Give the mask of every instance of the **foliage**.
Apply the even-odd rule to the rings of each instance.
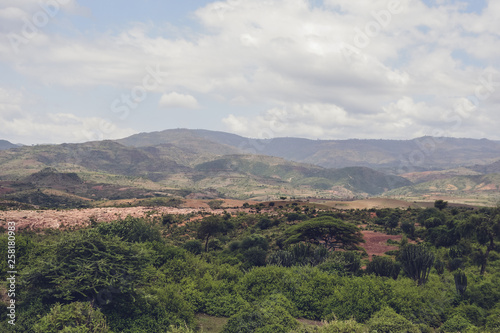
[[[279,298],[278,301],[269,298],[267,301],[261,304],[248,307],[242,310],[228,320],[222,331],[224,333],[256,332],[267,333],[281,332],[285,333],[297,327],[298,323],[280,303]]]
[[[367,274],[374,274],[378,276],[391,277],[394,279],[397,279],[401,268],[400,264],[395,262],[391,259],[387,257],[373,256],[372,261],[368,263],[366,270]]]
[[[77,333],[105,333],[110,332],[104,316],[98,309],[94,309],[91,303],[85,302],[76,302],[65,305],[56,304],[51,308],[50,313],[41,318],[37,324],[33,327],[34,333],[54,333],[58,332]]]
[[[448,202],[443,200],[436,200],[434,203],[434,207],[440,210],[442,210],[446,208],[448,206]]]
[[[475,327],[466,319],[460,315],[456,315],[450,318],[443,324],[442,329],[443,332],[476,332]]]
[[[104,304],[108,302],[107,297],[111,294],[130,296],[134,294],[134,287],[138,282],[142,269],[145,268],[151,255],[148,250],[138,244],[126,243],[116,236],[103,235],[91,229],[78,232],[70,233],[53,244],[48,244],[43,247],[44,256],[22,273],[27,289],[45,298],[69,301],[84,301],[90,299]]]
[[[205,252],[208,252],[208,244],[210,237],[211,237],[223,231],[223,223],[220,217],[211,215],[211,216],[204,218],[201,223],[198,229],[197,233],[198,238],[205,240]]]
[[[222,208],[222,204],[225,202],[222,200],[212,200],[207,203],[209,207],[213,210]]]
[[[379,311],[374,314],[367,323],[367,325],[371,332],[384,333],[401,332],[416,333],[420,333],[420,330],[408,320],[402,316],[396,313],[392,308],[388,307],[384,307]]]
[[[297,243],[303,241],[310,242],[317,245],[322,244],[329,249],[334,249],[338,248],[345,249],[355,249],[357,244],[364,242],[361,234],[359,230],[356,226],[328,216],[324,216],[308,220],[291,227],[286,232],[288,239],[285,241],[289,244]]]
[[[196,328],[195,313],[231,318],[224,329],[229,332],[384,332],[452,331],[458,328],[471,332],[479,331],[492,332],[499,331],[500,275],[500,258],[497,252],[498,240],[494,240],[495,247],[488,255],[488,268],[483,276],[474,266],[489,247],[489,227],[494,227],[497,214],[491,209],[472,210],[464,209],[396,210],[386,209],[377,213],[383,219],[397,213],[402,222],[414,224],[419,216],[427,214],[426,219],[442,218],[438,225],[427,228],[418,227],[415,233],[426,245],[401,243],[397,262],[388,257],[374,256],[363,275],[360,251],[330,251],[322,244],[316,244],[305,238],[301,241],[288,243],[283,241],[303,233],[299,226],[320,221],[339,222],[351,226],[370,216],[365,210],[318,211],[321,216],[290,226],[282,209],[276,208],[276,215],[244,214],[205,217],[201,222],[191,222],[175,227],[155,217],[139,219],[129,217],[107,224],[98,224],[75,231],[45,230],[41,233],[23,232],[16,233],[16,249],[19,256],[19,296],[16,300],[17,323],[14,332],[29,332],[43,321],[53,324],[55,312],[61,318],[74,311],[75,304],[93,304],[93,315],[105,319],[110,331],[130,333],[163,332],[191,332]],[[205,222],[215,222],[217,231],[208,237],[208,253],[202,253],[208,235],[195,239]],[[294,318],[304,318],[323,321],[323,326],[298,326]],[[263,229],[258,224],[266,219],[272,222]],[[450,247],[445,245],[449,236],[456,237]],[[189,216],[175,216],[175,220],[188,220]],[[6,308],[1,306],[0,315],[6,317]],[[0,236],[0,245],[5,246],[5,236]],[[399,264],[405,273],[397,275]]]
[[[199,254],[202,252],[203,248],[203,247],[202,243],[198,240],[190,240],[182,245],[183,248],[190,252],[194,254]]]
[[[161,240],[161,235],[158,228],[152,223],[143,218],[135,218],[131,216],[128,216],[124,219],[118,220],[111,223],[102,223],[98,224],[97,229],[98,232],[103,235],[113,235],[118,237],[127,242],[152,242]]]
[[[356,274],[359,270],[361,266],[361,256],[358,252],[354,251],[346,251],[340,252],[336,251],[331,254],[325,261],[318,266],[320,270],[333,273],[334,272],[341,274]]]

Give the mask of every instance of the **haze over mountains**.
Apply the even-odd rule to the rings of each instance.
[[[40,190],[46,196],[69,196],[82,202],[100,199],[142,197],[161,195],[188,194],[212,197],[229,197],[249,199],[273,199],[282,196],[336,198],[351,198],[381,195],[390,195],[409,198],[430,194],[484,194],[496,196],[500,185],[500,142],[486,140],[425,137],[411,140],[311,140],[298,138],[252,139],[228,133],[204,130],[175,129],[149,133],[142,133],[114,141],[99,141],[76,144],[17,146],[5,141],[0,142],[0,198],[33,203],[34,196],[40,197]],[[64,179],[79,180],[68,183]],[[52,185],[54,179],[61,180]]]
[[[314,140],[298,138],[251,139],[228,133],[204,130],[175,129],[157,132],[138,134],[116,141],[128,146],[141,147],[166,144],[171,144],[184,148],[193,149],[193,143],[197,143],[200,152],[209,151],[216,151],[223,154],[236,153],[268,155],[303,163],[307,163],[329,168],[339,168],[351,166],[363,166],[378,169],[384,169],[393,172],[406,172],[410,169],[425,170],[447,169],[465,166],[482,165],[492,163],[500,159],[500,142],[483,139],[465,139],[424,137],[411,140],[361,140],[357,139],[343,140]],[[213,145],[218,142],[218,146]]]

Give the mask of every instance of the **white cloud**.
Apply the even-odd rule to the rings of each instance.
[[[429,135],[434,136],[440,136],[463,137],[463,133],[469,133],[471,137],[489,137],[493,133],[497,115],[473,106],[469,100],[462,98],[443,101],[438,105],[424,101],[416,102],[410,97],[404,96],[398,100],[382,107],[378,112],[359,114],[349,113],[338,105],[321,103],[299,104],[287,104],[282,107],[270,109],[256,117],[238,116],[231,114],[222,120],[231,132],[250,137],[262,139],[276,137],[302,137],[314,139],[319,138],[349,138],[372,139],[380,138],[393,139],[406,139]]]
[[[185,94],[181,94],[176,92],[166,93],[162,95],[159,101],[159,106],[165,108],[178,108],[191,109],[195,109],[199,107],[197,100],[193,96]]]
[[[27,144],[40,142],[40,138],[44,138],[42,143],[56,143],[79,142],[108,139],[118,139],[135,133],[137,131],[127,128],[121,128],[109,121],[99,117],[82,117],[69,113],[31,113],[27,111],[33,105],[27,105],[25,100],[33,99],[33,96],[26,95],[25,93],[11,89],[0,88],[0,138],[19,143]]]
[[[346,137],[409,137],[424,134],[433,128],[444,128],[448,126],[446,114],[453,112],[456,101],[475,94],[484,67],[500,69],[500,5],[490,0],[487,8],[480,14],[463,13],[458,5],[444,0],[438,7],[429,8],[421,0],[401,0],[402,10],[391,14],[386,24],[370,35],[366,46],[357,45],[357,54],[346,57],[346,45],[355,45],[360,30],[367,35],[378,22],[373,13],[388,13],[390,0],[328,0],[326,8],[313,8],[307,0],[229,0],[214,2],[197,10],[194,16],[202,26],[202,30],[188,37],[165,38],[160,27],[152,23],[137,23],[118,33],[98,32],[69,36],[42,30],[37,38],[23,47],[19,54],[15,54],[7,43],[0,44],[0,59],[22,76],[32,81],[73,88],[102,86],[123,88],[125,92],[140,84],[147,73],[146,67],[159,68],[166,75],[154,92],[163,92],[158,105],[167,108],[200,109],[197,99],[202,96],[230,107],[245,105],[229,112],[222,123],[239,134],[252,135],[269,126],[270,120],[284,114],[286,119],[272,132],[276,135]],[[489,126],[499,120],[495,113],[500,101],[498,93],[481,101],[480,116],[464,120],[460,128],[446,132],[457,136],[481,135],[495,137],[497,131]],[[21,11],[36,8],[36,0],[23,0],[21,6],[12,1],[9,8],[0,9],[0,15],[18,17]],[[452,56],[457,49],[464,50],[477,59],[478,63],[466,63]],[[265,106],[268,111],[254,118],[243,113],[254,105]],[[191,95],[182,94],[177,91],[189,91]],[[0,39],[6,35],[0,31]]]

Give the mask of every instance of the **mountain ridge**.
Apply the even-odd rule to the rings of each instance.
[[[217,147],[221,151],[225,148],[227,152],[275,156],[297,162],[317,165],[327,168],[338,168],[354,166],[362,166],[397,173],[405,173],[413,171],[426,171],[489,164],[500,159],[500,142],[484,139],[433,137],[428,136],[407,140],[367,139],[327,140],[314,140],[302,138],[287,137],[283,138],[261,139],[246,138],[238,135],[224,132],[195,129],[174,129],[142,134],[138,134],[116,141],[126,145],[143,146],[148,142],[152,142],[156,144],[177,143],[188,138],[190,142],[203,140],[205,152],[209,149],[209,144]]]

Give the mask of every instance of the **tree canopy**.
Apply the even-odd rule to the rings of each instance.
[[[286,232],[287,238],[286,243],[291,244],[301,242],[303,241],[319,245],[322,244],[327,248],[332,250],[339,249],[356,249],[358,244],[364,242],[362,235],[358,227],[329,216],[324,216],[311,219],[291,227]]]

